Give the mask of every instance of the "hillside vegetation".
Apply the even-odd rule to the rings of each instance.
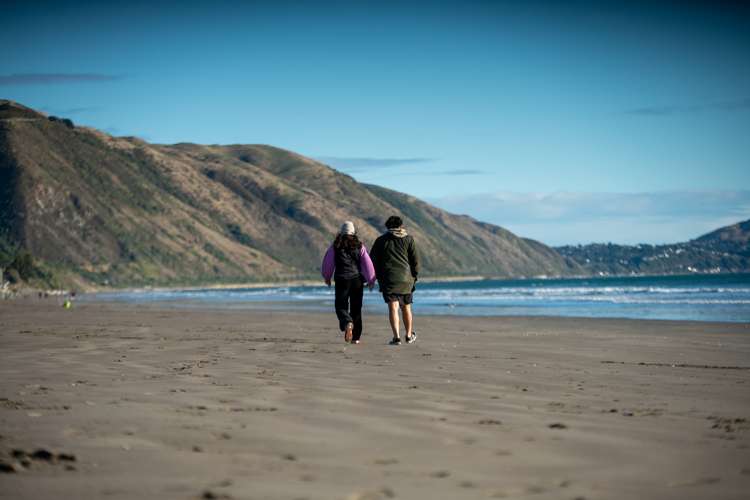
[[[321,256],[343,220],[353,220],[368,247],[383,230],[383,221],[392,214],[402,214],[407,229],[418,241],[424,266],[423,274],[445,276],[477,275],[503,277],[581,274],[582,267],[541,243],[517,237],[505,229],[446,212],[405,194],[360,182],[325,165],[292,152],[266,145],[156,145],[131,137],[114,137],[93,129],[75,126],[71,121],[49,117],[11,101],[0,101],[0,267],[8,270],[25,258],[27,278],[69,286],[115,286],[170,285],[288,280],[317,277]]]
[[[725,273],[750,273],[750,220],[722,228],[687,242],[661,245],[651,245],[645,244],[635,245],[595,244],[557,247],[556,250],[562,255],[576,262],[589,273],[603,275],[656,274]]]

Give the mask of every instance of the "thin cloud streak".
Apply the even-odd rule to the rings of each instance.
[[[630,193],[522,193],[504,192],[442,197],[426,200],[453,213],[467,214],[477,219],[506,227],[517,234],[555,245],[610,241],[623,244],[646,243],[667,243],[687,240],[724,225],[750,218],[750,191],[685,191]]]
[[[578,192],[528,193],[503,192],[444,197],[430,200],[442,206],[449,206],[451,210],[464,209],[466,213],[474,214],[478,212],[521,222],[588,220],[609,217],[626,217],[659,216],[663,217],[714,216],[733,214],[741,215],[750,212],[750,191],[733,191],[718,190],[714,191],[680,191],[629,193],[582,193]]]
[[[65,115],[72,115],[91,112],[97,112],[102,110],[103,108],[99,106],[85,106],[81,107],[76,107],[64,109],[59,109],[51,107],[44,107],[40,109],[48,114]]]
[[[459,176],[482,175],[486,173],[486,172],[480,170],[474,169],[456,169],[452,170],[437,172],[433,175]]]
[[[317,157],[316,160],[330,165],[343,170],[356,170],[381,167],[392,167],[428,163],[435,160],[431,158],[379,158],[357,157],[341,157],[326,156],[322,157]]]
[[[744,99],[736,100],[684,106],[648,106],[630,109],[625,112],[628,114],[642,116],[667,116],[679,114],[684,114],[705,112],[720,111],[730,112],[750,109],[750,97]]]
[[[23,85],[48,85],[72,83],[91,83],[110,82],[122,79],[122,75],[117,75],[97,73],[17,73],[19,74],[0,75],[0,86]]]

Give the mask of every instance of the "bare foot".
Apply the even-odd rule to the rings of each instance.
[[[347,323],[344,334],[345,342],[351,342],[353,333],[353,324],[351,323]]]

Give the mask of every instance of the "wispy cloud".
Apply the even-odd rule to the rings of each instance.
[[[516,221],[530,222],[541,221],[584,220],[612,217],[664,216],[724,215],[731,213],[743,214],[750,211],[750,191],[718,191],[682,191],[627,193],[583,193],[579,192],[529,193],[504,192],[445,197],[432,200],[444,206],[469,209],[471,214],[479,212]]]
[[[454,170],[450,170],[437,172],[433,173],[436,175],[455,176],[461,176],[482,175],[486,173],[480,170],[474,169],[456,169]]]
[[[72,83],[93,82],[109,82],[122,79],[123,75],[117,75],[97,73],[17,73],[19,74],[0,75],[0,86],[23,85],[46,85]]]
[[[59,108],[46,106],[39,109],[49,114],[64,115],[73,115],[85,113],[101,111],[103,108],[99,106],[87,106],[67,108]]]
[[[327,164],[339,169],[351,171],[364,169],[386,167],[392,167],[428,163],[435,160],[431,158],[383,158],[361,157],[344,157],[325,156],[315,158],[319,161]]]
[[[520,235],[534,238],[549,244],[585,243],[589,242],[650,243],[685,241],[727,224],[750,218],[750,191],[673,191],[668,192],[620,193],[580,193],[570,192],[548,193],[524,193],[502,192],[443,197],[428,200],[442,208],[506,227]]]
[[[665,116],[681,114],[720,111],[736,111],[750,109],[750,98],[745,98],[737,100],[687,105],[648,106],[630,109],[625,112],[628,114],[643,116]]]

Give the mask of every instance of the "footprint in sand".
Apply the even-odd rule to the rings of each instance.
[[[395,492],[391,488],[385,487],[379,490],[375,491],[370,491],[353,493],[348,496],[346,500],[380,500],[388,498],[395,498],[396,496]]]
[[[673,487],[694,486],[714,484],[720,481],[720,477],[704,477],[691,480],[668,483],[668,487]]]
[[[399,460],[398,460],[394,458],[387,458],[385,459],[377,459],[372,462],[376,465],[386,466],[389,465],[394,465],[399,463]]]

